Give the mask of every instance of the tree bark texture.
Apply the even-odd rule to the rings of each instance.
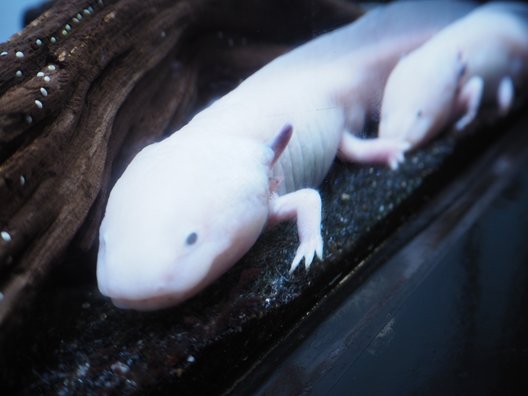
[[[101,1],[59,0],[47,11],[0,47],[0,332],[24,318],[19,313],[30,304],[46,276],[73,239],[86,251],[94,246],[108,193],[115,179],[139,149],[181,125],[198,104],[205,102],[211,93],[219,94],[229,86],[226,80],[234,83],[278,54],[290,45],[310,38],[312,34],[352,20],[360,14],[356,7],[334,0],[244,0],[107,0]]]

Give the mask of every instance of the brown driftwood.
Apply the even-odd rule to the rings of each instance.
[[[310,38],[311,33],[349,21],[359,14],[356,8],[335,0],[302,1],[256,0],[103,0],[59,0],[47,11],[7,42],[0,45],[0,243],[0,329],[13,322],[21,308],[27,304],[59,257],[77,234],[80,245],[87,249],[93,246],[107,195],[115,176],[139,149],[184,122],[204,91],[213,92],[214,70],[238,79],[279,53],[283,45]],[[234,38],[242,38],[254,44],[243,47],[232,46]],[[231,39],[220,40],[226,33]]]

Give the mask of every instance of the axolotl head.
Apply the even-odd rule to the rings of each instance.
[[[443,53],[439,51],[434,52],[419,49],[401,59],[390,74],[385,87],[381,107],[379,130],[379,138],[395,139],[408,142],[414,148],[430,139],[447,126],[453,117],[460,80],[464,73],[465,67],[459,53]]]
[[[269,169],[277,153],[266,144],[257,144],[246,139],[206,136],[197,138],[190,134],[178,133],[163,142],[149,146],[141,151],[130,164],[111,192],[101,227],[97,271],[98,286],[102,294],[111,298],[117,307],[143,310],[158,309],[174,305],[196,294],[225,271],[252,246],[267,221],[269,192]]]

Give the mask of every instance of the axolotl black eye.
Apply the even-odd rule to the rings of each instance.
[[[198,238],[198,234],[196,232],[192,232],[187,236],[186,241],[185,240],[186,245],[192,245],[196,242]]]

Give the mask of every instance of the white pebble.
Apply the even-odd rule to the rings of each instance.
[[[51,80],[52,79],[48,76],[46,76],[43,78],[45,82],[50,82]]]
[[[76,371],[76,378],[83,377],[87,374],[90,368],[90,363],[85,363],[79,365]],[[81,379],[80,381],[82,381]]]
[[[45,76],[45,73],[43,72],[39,72],[36,74],[38,75],[36,76],[41,78]]]
[[[45,97],[48,96],[48,91],[43,87],[41,87],[40,90],[41,94]]]
[[[43,44],[42,40],[38,39],[35,41],[35,42],[37,46],[41,46]]]
[[[23,74],[21,70],[17,70],[16,75],[16,76],[20,78],[21,76],[22,78]]]
[[[24,176],[22,174],[20,177],[20,185],[23,186],[26,184],[26,180]]]
[[[123,374],[127,373],[130,369],[131,368],[127,365],[121,362],[117,362],[111,365],[111,369],[115,372],[119,372]]]
[[[0,293],[0,300],[1,302],[4,298],[4,294],[1,292]]]
[[[4,51],[0,53],[0,57],[1,55],[3,57],[8,55],[8,52],[6,51]]]
[[[62,30],[62,35],[65,36],[69,33],[65,30]]]
[[[71,29],[71,25],[67,24],[65,26],[65,30],[70,31],[71,31],[72,27]]]
[[[92,14],[91,13],[89,9],[84,9],[84,14],[88,15]]]
[[[0,234],[1,238],[6,242],[10,242],[12,239],[10,234],[6,231],[2,231]]]
[[[194,356],[190,355],[187,357],[187,362],[192,363],[196,362],[195,361],[195,360]]]
[[[51,64],[49,65],[48,66],[48,70],[53,71],[57,70],[56,69],[56,66]]]
[[[17,51],[15,55],[17,58],[22,58],[24,57],[24,53],[21,51]]]
[[[78,24],[80,23],[78,22],[80,22],[78,18],[74,17],[75,18],[72,18],[73,23]]]
[[[57,40],[53,35],[50,39],[50,41],[53,45],[54,44],[58,41]]]
[[[34,101],[36,102],[34,102],[36,106],[40,109],[44,108],[43,107],[43,103],[41,101],[37,100]]]
[[[83,18],[81,14],[79,12],[76,16],[76,17],[79,21]]]

